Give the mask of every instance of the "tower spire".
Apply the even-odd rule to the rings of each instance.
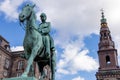
[[[101,9],[102,19],[104,19],[104,12],[103,8]]]
[[[102,16],[100,17],[102,17],[101,22],[101,24],[107,23],[106,20],[105,16],[104,15],[104,10],[102,8],[101,11]]]
[[[109,28],[107,25],[106,19],[104,15],[104,10],[102,8],[101,11],[102,16],[100,17],[102,17],[101,22],[100,34],[100,38],[99,49],[101,50],[103,50],[106,49],[104,50],[109,49],[114,49],[114,41],[112,41],[112,40]]]
[[[102,17],[101,21],[100,34],[100,40],[98,45],[99,49],[98,51],[99,63],[99,68],[97,74],[96,72],[96,77],[97,79],[95,80],[120,80],[120,68],[118,64],[118,56],[116,48],[115,50],[115,45],[113,40],[112,39],[110,31],[108,26],[107,25],[106,19],[105,18],[103,9],[101,9],[102,13],[101,11],[102,16],[100,17]]]

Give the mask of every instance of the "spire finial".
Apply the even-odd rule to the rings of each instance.
[[[106,18],[105,20],[104,12],[103,8],[100,10],[102,15],[101,18],[102,16],[101,23],[106,23]]]
[[[104,12],[103,8],[100,10],[102,15],[102,19],[104,19]]]

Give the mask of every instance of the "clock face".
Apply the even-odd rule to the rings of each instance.
[[[4,71],[3,74],[5,76],[7,76],[7,71]]]

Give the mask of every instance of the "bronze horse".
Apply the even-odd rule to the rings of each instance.
[[[36,61],[38,64],[39,70],[42,74],[40,80],[43,80],[43,76],[44,78],[43,74],[44,74],[41,68],[41,65],[39,61],[37,61],[38,60],[41,58],[44,58],[45,54],[44,53],[44,47],[42,39],[42,36],[37,29],[36,21],[36,17],[35,13],[33,9],[35,5],[31,6],[29,4],[27,5],[24,7],[23,7],[22,11],[19,15],[19,18],[20,22],[26,22],[26,26],[25,29],[26,31],[23,44],[24,48],[25,56],[28,60],[27,62],[27,66],[24,73],[22,75],[23,77],[27,77],[28,74],[31,66],[34,60],[37,58],[37,60]],[[50,64],[49,64],[51,68],[52,69],[51,65],[52,61],[51,57],[52,57],[51,55],[49,59],[50,63]],[[52,80],[53,80],[54,80],[54,76],[52,72]],[[54,71],[52,70],[53,73]],[[54,63],[54,60],[53,61]],[[43,69],[43,66],[42,67]]]

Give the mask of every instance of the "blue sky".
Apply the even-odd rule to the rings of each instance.
[[[56,48],[57,60],[57,65],[56,80],[96,80],[95,75],[99,65],[98,60],[97,52],[98,48],[99,36],[100,23],[101,15],[100,8],[104,8],[105,12],[105,16],[107,19],[108,25],[110,29],[112,37],[115,42],[115,45],[118,50],[118,59],[120,59],[120,53],[119,55],[120,45],[119,47],[120,41],[120,26],[119,28],[120,22],[120,16],[119,18],[120,10],[120,1],[118,0],[112,1],[114,0],[89,0],[89,3],[88,0],[73,0],[75,1],[69,0],[0,0],[0,33],[4,38],[10,42],[11,48],[12,51],[23,50],[22,44],[24,39],[25,31],[20,27],[18,19],[18,15],[20,12],[23,6],[27,3],[36,4],[35,10],[37,17],[38,23],[40,23],[39,17],[40,13],[45,12],[47,15],[47,20],[49,23],[50,21],[52,26],[51,35],[54,39]]]

